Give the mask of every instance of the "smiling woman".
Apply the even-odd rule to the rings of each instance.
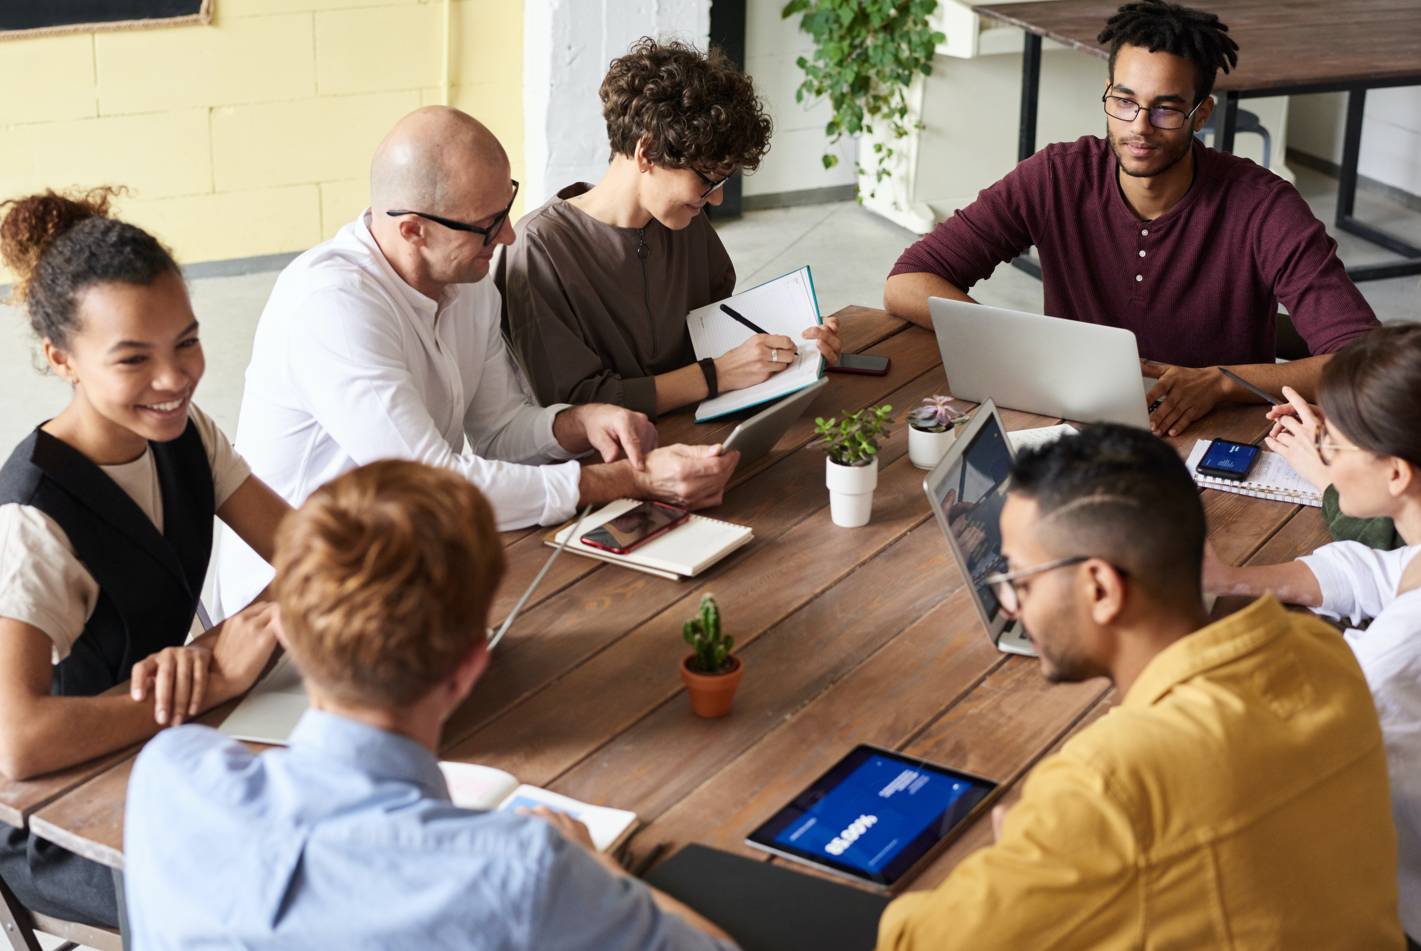
[[[210,555],[214,513],[268,559],[286,504],[255,478],[213,422],[191,402],[205,366],[196,321],[178,267],[167,250],[143,229],[107,216],[113,189],[98,189],[71,198],[51,192],[14,200],[0,225],[0,257],[20,278],[17,288],[50,370],[74,388],[69,404],[20,443],[0,470],[0,773],[17,780],[68,766],[130,745],[247,690],[275,644],[271,609],[261,604],[188,643],[188,638]],[[112,926],[118,921],[114,889],[109,870],[12,829],[0,842],[0,878],[28,909],[64,918]]]

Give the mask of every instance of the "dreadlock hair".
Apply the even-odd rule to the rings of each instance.
[[[1191,60],[1197,69],[1194,106],[1211,94],[1218,69],[1228,73],[1237,62],[1238,45],[1228,34],[1228,28],[1217,15],[1158,0],[1141,0],[1121,6],[1097,37],[1098,43],[1110,43],[1109,72],[1112,80],[1119,50],[1126,45],[1147,48],[1151,53],[1160,51]]]

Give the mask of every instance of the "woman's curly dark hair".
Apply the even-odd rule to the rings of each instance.
[[[599,90],[613,156],[633,156],[640,141],[645,157],[654,164],[728,174],[736,169],[754,170],[768,150],[772,124],[748,77],[714,47],[706,55],[687,44],[644,37],[633,44],[628,53],[613,60]]]

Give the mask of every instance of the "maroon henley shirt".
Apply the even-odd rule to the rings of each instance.
[[[1292,185],[1253,162],[1194,143],[1195,180],[1181,202],[1153,221],[1142,221],[1127,204],[1117,183],[1117,162],[1106,140],[1089,135],[1071,143],[1053,144],[1035,154],[901,254],[891,273],[934,273],[965,291],[1035,244],[1042,265],[1046,314],[1130,329],[1136,336],[1141,357],[1191,367],[1272,362],[1275,356],[1275,311],[1281,301],[1312,354],[1330,353],[1379,324],[1372,310],[1345,272],[1331,237]]]

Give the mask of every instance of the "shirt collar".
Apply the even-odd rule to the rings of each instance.
[[[350,227],[354,239],[366,253],[381,283],[394,290],[406,304],[416,312],[433,321],[437,315],[440,305],[407,283],[392,266],[375,239],[371,230],[372,210],[367,207]],[[453,294],[446,292],[446,303]]]
[[[1177,685],[1196,677],[1207,671],[1227,664],[1261,647],[1289,629],[1287,611],[1270,595],[1265,595],[1244,609],[1185,636],[1158,653],[1145,668],[1125,696],[1122,705],[1144,707],[1153,705]]]
[[[304,714],[291,734],[288,743],[292,750],[334,760],[374,779],[393,780],[415,783],[429,798],[449,800],[448,788],[435,756],[427,749],[412,739],[359,722],[350,718],[312,708]]]

